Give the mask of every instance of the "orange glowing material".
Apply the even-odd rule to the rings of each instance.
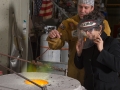
[[[86,41],[86,37],[84,37],[84,41]]]
[[[49,83],[45,80],[37,79],[32,79],[30,80],[41,86],[44,86],[48,84]],[[28,81],[26,79],[25,82],[27,84],[33,85],[34,84]]]

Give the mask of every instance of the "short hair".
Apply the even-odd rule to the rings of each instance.
[[[83,20],[88,20],[86,19],[90,20],[88,19],[93,20],[94,20],[100,23],[98,24],[101,25],[102,25],[102,30],[104,30],[104,23],[103,22],[105,19],[104,15],[99,11],[95,10],[92,11],[92,12],[87,15],[86,14],[83,18]],[[96,27],[96,28],[98,31],[100,27]]]

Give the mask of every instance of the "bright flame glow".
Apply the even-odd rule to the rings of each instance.
[[[30,80],[41,86],[44,86],[48,84],[48,81],[40,79],[32,79]],[[26,80],[24,82],[27,84],[31,85],[35,85],[34,84]]]

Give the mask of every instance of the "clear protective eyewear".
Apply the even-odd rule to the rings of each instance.
[[[84,42],[83,47],[83,49],[86,49],[94,45],[94,44],[93,40],[90,40],[87,35],[87,32],[91,32],[90,33],[95,29],[93,28],[89,30],[85,29],[87,30],[82,30],[78,29],[77,31],[78,37],[78,41],[82,42],[80,43]]]

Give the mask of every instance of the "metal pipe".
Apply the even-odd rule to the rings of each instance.
[[[1,53],[0,54],[1,55],[6,56],[10,58],[14,58],[14,59],[22,61],[33,64],[37,66],[47,66],[47,68],[49,68],[59,71],[64,72],[66,71],[61,68],[56,67],[52,66],[50,66],[39,61],[38,63],[30,61],[23,59],[15,57]],[[34,59],[33,61],[35,61]],[[37,59],[37,61],[38,61],[38,60]]]
[[[56,7],[68,18],[69,18],[67,14],[53,1],[55,0],[51,0]]]
[[[4,66],[0,64],[0,66],[8,70],[9,71],[13,72],[14,73],[24,79],[27,80],[37,86],[43,90],[47,90],[47,87],[45,86],[41,86],[27,78],[20,74],[16,72],[11,69]]]
[[[9,57],[10,58],[11,58],[25,62],[30,63],[36,65],[38,65],[30,61],[23,59],[12,56],[1,53],[0,54],[0,55]],[[41,63],[39,63],[39,65],[44,65]]]

